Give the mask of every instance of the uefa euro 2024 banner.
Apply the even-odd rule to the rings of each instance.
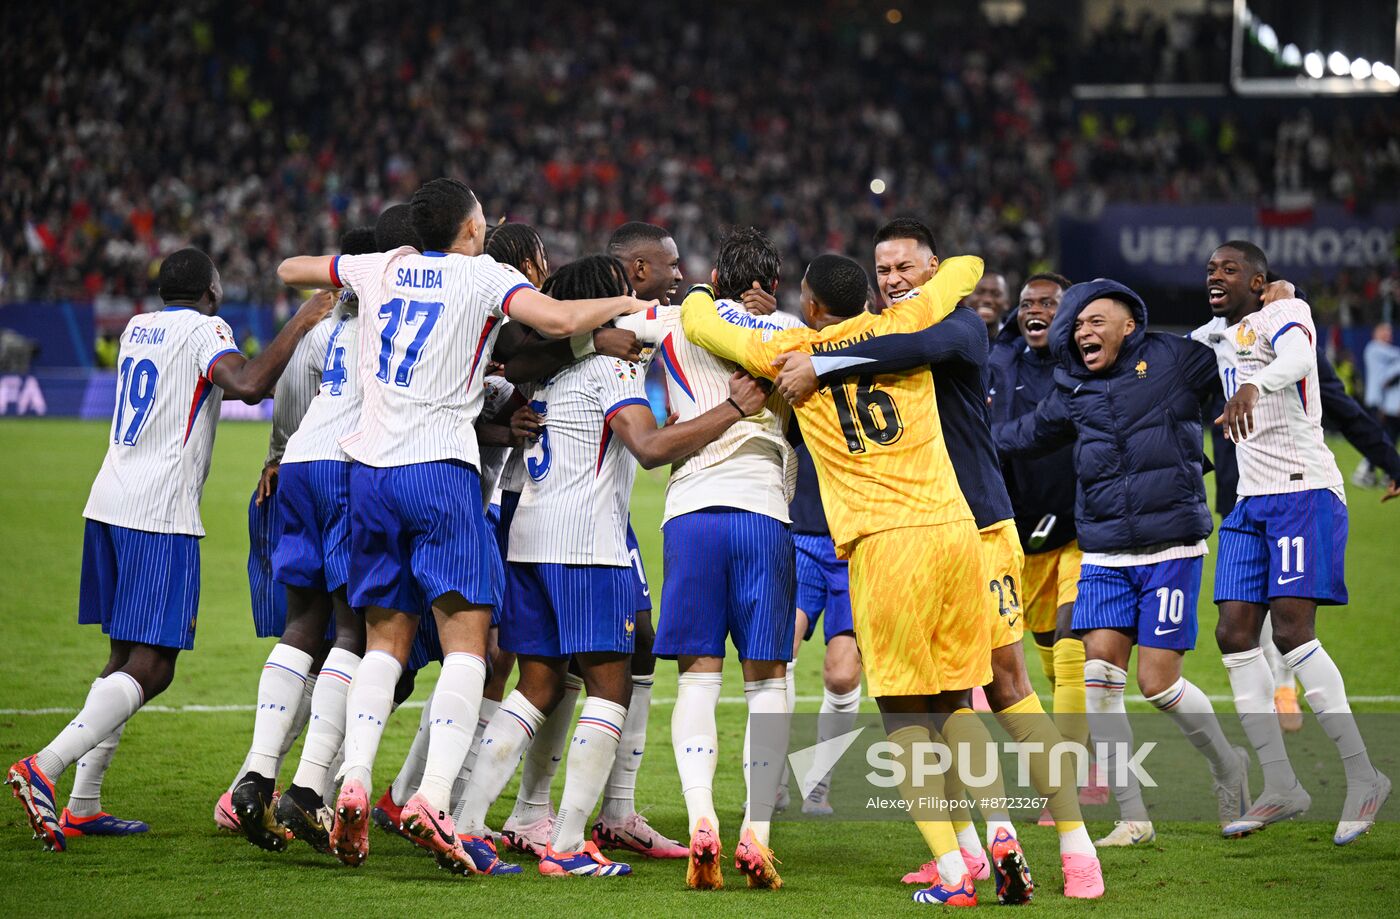
[[[71,417],[89,420],[111,420],[116,396],[116,372],[83,368],[36,369],[28,373],[0,373],[0,417]],[[272,418],[272,403],[270,399],[258,405],[249,405],[237,400],[224,400],[220,415],[223,420],[247,420],[266,421]]]
[[[1063,217],[1059,222],[1061,271],[1075,280],[1106,276],[1131,285],[1194,286],[1203,281],[1206,263],[1215,247],[1229,239],[1246,239],[1265,249],[1272,271],[1303,284],[1316,279],[1333,280],[1340,271],[1382,268],[1396,260],[1400,236],[1400,205],[1375,205],[1362,215],[1333,204],[1304,210],[1282,211],[1239,205],[1155,205],[1112,204],[1091,219]]]

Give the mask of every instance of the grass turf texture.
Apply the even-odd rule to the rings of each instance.
[[[508,915],[659,915],[701,909],[714,916],[804,916],[854,908],[866,916],[915,914],[922,909],[897,879],[927,856],[909,823],[778,823],[773,831],[786,888],[778,892],[749,892],[731,866],[726,891],[693,894],[684,889],[684,863],[636,860],[631,878],[550,880],[534,874],[494,879],[449,877],[409,844],[371,829],[372,855],[364,869],[349,870],[297,843],[278,856],[214,830],[210,811],[244,756],[251,735],[252,711],[204,713],[140,713],[129,725],[104,787],[104,806],[119,816],[148,820],[150,834],[126,839],[75,839],[65,855],[46,853],[31,838],[17,801],[0,803],[0,916],[56,909],[75,915],[266,915],[328,911],[339,917],[466,910]],[[1064,900],[1053,830],[1023,823],[1019,831],[1040,888],[1030,908],[1041,914],[1089,914],[1099,916],[1388,915],[1400,830],[1391,822],[1344,850],[1329,842],[1336,815],[1318,813],[1318,822],[1278,826],[1244,840],[1225,842],[1211,824],[1161,824],[1153,846],[1101,852],[1109,893],[1095,904]],[[45,420],[0,421],[4,474],[0,479],[0,538],[6,571],[0,579],[0,708],[78,708],[107,654],[100,630],[75,626],[84,501],[103,454],[106,424]],[[265,425],[223,424],[204,501],[203,590],[196,651],[182,655],[173,686],[157,702],[167,706],[251,704],[269,643],[254,639],[247,607],[245,510],[266,447]],[[1376,491],[1352,491],[1348,571],[1353,607],[1323,612],[1320,632],[1354,696],[1400,693],[1394,597],[1400,594],[1400,567],[1395,564],[1400,505],[1379,506]],[[637,798],[654,826],[679,838],[686,818],[669,743],[670,701],[655,703]],[[716,795],[727,850],[732,853],[744,789],[738,763],[743,731],[743,704],[719,706],[721,756]],[[0,715],[0,752],[4,764],[35,751],[65,725],[68,715]],[[653,585],[661,584],[659,524],[664,477],[640,476],[632,509]],[[1201,649],[1187,658],[1187,676],[1213,695],[1230,691],[1212,639],[1211,560],[1201,603]],[[375,796],[396,772],[416,726],[418,711],[406,709],[387,727],[376,777]],[[820,694],[820,646],[808,644],[799,665],[798,694],[809,698]],[[674,699],[675,668],[659,661],[656,698]],[[489,818],[499,828],[513,799],[514,782]],[[740,676],[730,660],[724,696],[740,696]],[[1032,649],[1028,668],[1040,692],[1046,688]],[[1334,443],[1345,471],[1356,461],[1348,447]],[[430,667],[414,696],[422,700],[437,673]],[[1356,704],[1357,711],[1396,710],[1400,704]],[[983,904],[996,905],[990,881],[978,889]],[[72,772],[60,782],[64,800]],[[1109,827],[1090,823],[1095,836]]]

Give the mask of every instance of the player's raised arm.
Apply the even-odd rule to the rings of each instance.
[[[530,287],[523,287],[514,293],[509,302],[509,318],[527,325],[548,338],[566,338],[595,329],[617,316],[638,312],[656,305],[656,301],[643,301],[631,296],[584,300],[559,301]]]
[[[1038,405],[1034,413],[1024,415],[1014,421],[994,424],[992,428],[993,439],[998,453],[1002,458],[1045,454],[1074,442],[1077,435],[1076,428],[1069,414],[1066,400],[1061,391],[1055,390],[1049,397]]]
[[[266,348],[254,358],[248,359],[240,353],[232,353],[214,364],[211,374],[212,382],[223,390],[225,394],[251,404],[259,403],[271,392],[303,336],[328,314],[336,301],[336,295],[329,291],[320,291],[307,299]]]
[[[981,257],[965,255],[952,257],[942,261],[935,276],[907,296],[888,307],[881,315],[890,317],[886,322],[892,324],[903,324],[913,320],[916,324],[914,328],[924,328],[942,320],[950,314],[960,301],[974,290],[983,273],[984,265]],[[911,312],[913,316],[900,320],[895,317]],[[877,328],[876,334],[884,334],[883,329]],[[898,331],[912,331],[912,329],[898,329]]]
[[[334,270],[336,256],[296,256],[285,259],[278,267],[277,274],[280,281],[288,286],[300,289],[316,289],[331,286],[338,287],[342,286]]]
[[[682,321],[685,334],[688,340],[722,358],[732,361],[753,375],[772,379],[777,371],[772,362],[778,354],[797,346],[810,335],[809,330],[795,329],[777,333],[734,325],[721,318],[716,311],[713,291],[706,285],[698,285],[692,288],[682,304]],[[765,335],[773,336],[765,341]]]
[[[767,396],[765,388],[745,373],[736,371],[730,379],[730,398],[692,420],[658,427],[649,406],[637,402],[623,406],[610,420],[610,426],[644,468],[650,469],[675,462],[696,452],[713,441],[739,420],[762,410]]]

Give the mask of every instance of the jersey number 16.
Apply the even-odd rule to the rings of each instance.
[[[889,393],[874,388],[873,376],[867,374],[856,378],[854,388],[849,380],[831,386],[831,393],[849,453],[858,454],[866,452],[868,440],[884,447],[894,443],[902,436],[903,426],[897,406]]]

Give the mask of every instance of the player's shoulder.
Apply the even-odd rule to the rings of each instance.
[[[1298,298],[1288,298],[1275,301],[1266,305],[1256,313],[1245,320],[1255,327],[1276,334],[1291,325],[1298,324],[1311,331],[1314,325],[1310,307],[1306,301]]]
[[[1223,317],[1214,317],[1209,321],[1193,330],[1185,337],[1204,344],[1211,345],[1228,327],[1228,321]]]
[[[784,331],[791,328],[804,326],[801,320],[794,316],[780,311],[765,315],[758,315],[751,313],[739,302],[727,299],[715,300],[715,309],[720,318],[730,324],[743,328],[767,331]]]

